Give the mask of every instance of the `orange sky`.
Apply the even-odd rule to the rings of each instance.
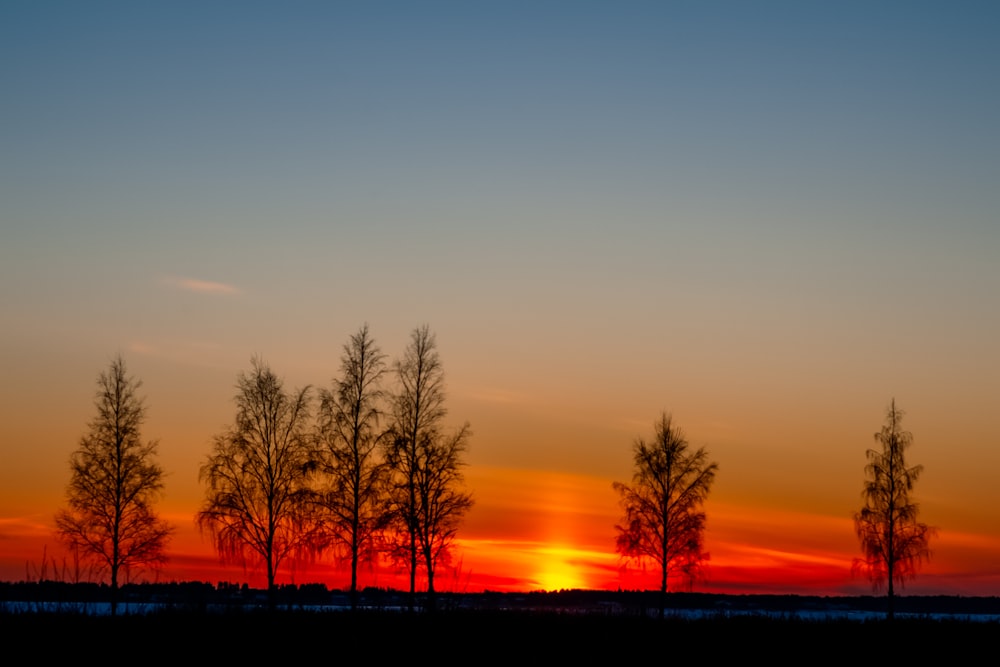
[[[449,422],[470,421],[473,431],[465,476],[476,503],[461,528],[452,566],[439,572],[438,589],[511,590],[656,587],[656,574],[621,562],[614,551],[615,524],[621,518],[612,482],[630,480],[632,440],[650,436],[658,406],[635,387],[622,386],[619,394],[595,397],[576,377],[545,373],[522,388],[486,366],[493,387],[438,334],[448,387]],[[707,507],[706,547],[711,556],[705,577],[693,590],[728,592],[859,594],[871,591],[866,581],[851,578],[850,566],[859,551],[850,516],[859,508],[865,451],[885,414],[875,398],[848,397],[837,404],[820,396],[788,397],[789,410],[738,387],[714,392],[715,402],[667,388],[676,422],[694,446],[704,446],[720,467]],[[25,366],[17,386],[3,385],[0,397],[10,414],[0,425],[6,443],[0,490],[0,579],[36,578],[42,568],[68,565],[51,529],[68,480],[68,458],[92,416],[93,382],[110,358],[96,351],[80,359],[55,351],[47,362]],[[991,437],[983,421],[951,416],[978,414],[979,406],[950,404],[951,413],[933,413],[931,404],[913,399],[903,424],[915,434],[910,459],[926,467],[915,491],[923,520],[938,528],[931,560],[905,590],[919,593],[1000,595],[1000,543],[991,468],[997,453],[970,447]],[[261,581],[261,573],[220,564],[207,537],[200,536],[192,522],[204,492],[196,470],[210,450],[211,436],[232,420],[235,375],[243,369],[233,353],[223,353],[233,366],[180,359],[135,346],[125,353],[130,373],[142,380],[148,411],[144,437],[159,439],[159,458],[167,473],[162,513],[175,527],[168,566],[157,576],[168,580]],[[346,586],[347,574],[326,562],[297,564],[279,571],[279,581],[321,581],[333,587]],[[315,376],[334,376],[337,362],[330,354],[324,372],[294,362],[285,380],[288,387],[323,382]],[[362,585],[405,585],[396,572],[383,568],[361,573]],[[403,345],[399,335],[380,341],[386,351]],[[952,455],[963,449],[979,457]],[[57,416],[48,405],[62,406]]]
[[[618,503],[607,478],[529,470],[473,468],[468,471],[468,483],[477,501],[460,533],[453,562],[438,571],[438,590],[476,591],[483,590],[516,591],[570,588],[629,589],[658,587],[657,569],[622,563],[612,548]],[[858,550],[850,517],[709,500],[706,546],[710,553],[705,579],[693,585],[696,591],[735,593],[865,594],[871,591],[867,583],[851,577],[850,564]],[[933,542],[934,558],[905,590],[918,593],[980,595],[992,593],[1000,583],[995,564],[1000,538],[943,529]],[[36,578],[46,571],[51,578],[70,578],[71,564],[53,536],[50,515],[5,518],[0,525],[0,576],[7,580]],[[163,580],[234,581],[262,585],[264,575],[258,570],[220,564],[207,537],[196,532],[189,509],[164,502],[164,516],[176,526],[168,564],[156,577]],[[348,573],[325,557],[316,562],[286,564],[280,572],[279,582],[322,582],[334,589],[348,585]],[[384,566],[362,570],[361,585],[407,587],[406,574]]]

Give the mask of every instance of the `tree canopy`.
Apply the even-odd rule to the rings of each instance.
[[[903,412],[897,408],[893,398],[887,412],[885,424],[874,436],[880,448],[867,450],[866,479],[862,490],[863,506],[854,518],[855,530],[860,542],[863,556],[854,562],[854,569],[868,577],[877,591],[887,586],[888,616],[893,617],[894,584],[904,585],[906,580],[914,578],[920,565],[930,557],[929,540],[934,531],[927,525],[918,521],[918,506],[911,497],[914,485],[924,469],[920,465],[908,466],[905,455],[913,440],[912,433],[902,430],[901,424]]]
[[[66,493],[68,507],[56,515],[57,533],[63,543],[101,570],[109,572],[112,592],[112,613],[116,613],[119,576],[141,567],[157,567],[166,562],[165,550],[172,528],[155,513],[154,505],[162,493],[164,472],[156,460],[157,442],[142,442],[141,431],[146,409],[143,400],[138,394],[141,382],[129,376],[123,358],[119,355],[98,378],[95,405],[98,412],[71,458],[71,477]]]
[[[206,485],[206,498],[196,518],[199,527],[210,532],[220,556],[226,561],[263,563],[269,590],[273,591],[277,569],[290,556],[307,553],[316,547],[316,528],[312,494],[308,484],[308,475],[315,466],[317,458],[309,427],[309,388],[287,392],[281,379],[261,360],[253,358],[251,372],[239,374],[235,399],[237,410],[234,424],[215,438],[213,451],[201,468],[200,477]]]
[[[625,558],[638,561],[652,561],[659,569],[661,577],[660,592],[666,594],[669,580],[673,574],[691,582],[698,573],[702,562],[707,556],[703,551],[703,539],[706,517],[703,507],[718,469],[717,463],[710,462],[704,447],[692,451],[682,432],[672,422],[671,416],[664,412],[654,426],[654,437],[650,442],[639,438],[633,445],[634,471],[631,485],[615,481],[613,488],[619,493],[624,515],[622,523],[617,526],[617,550]]]

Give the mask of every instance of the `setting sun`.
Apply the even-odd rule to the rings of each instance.
[[[565,590],[591,587],[584,572],[576,562],[584,558],[594,556],[569,547],[557,546],[555,547],[544,547],[537,550],[538,557],[542,562],[542,567],[530,579],[536,583],[539,590],[550,591]]]

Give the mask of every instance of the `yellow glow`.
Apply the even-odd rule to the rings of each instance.
[[[576,549],[565,547],[544,547],[536,550],[541,569],[535,573],[532,579],[538,584],[538,588],[548,591],[584,588],[588,587],[585,575],[577,563],[587,554]]]

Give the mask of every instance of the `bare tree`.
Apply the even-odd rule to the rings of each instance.
[[[638,561],[652,560],[660,569],[660,613],[662,617],[669,576],[676,574],[691,582],[699,572],[706,555],[703,551],[703,538],[706,516],[702,508],[719,467],[709,460],[704,447],[691,451],[681,431],[672,424],[671,416],[664,412],[655,424],[653,442],[647,442],[640,438],[634,443],[633,452],[635,469],[631,486],[615,481],[612,487],[619,493],[624,515],[623,523],[617,526],[617,550],[623,557]]]
[[[390,552],[396,559],[407,563],[410,580],[410,608],[413,606],[418,568],[422,565],[427,576],[430,604],[434,603],[434,577],[436,565],[447,555],[459,523],[472,504],[472,497],[461,490],[463,455],[466,450],[469,432],[468,424],[451,437],[442,432],[442,421],[446,415],[443,372],[434,337],[425,325],[412,331],[410,345],[395,366],[399,389],[393,400],[393,425],[387,443],[386,459],[392,472],[390,484],[390,506],[395,525]]]
[[[379,384],[386,370],[384,356],[373,340],[365,323],[344,347],[341,362],[341,377],[334,380],[332,390],[321,390],[318,429],[323,458],[322,471],[327,482],[321,496],[325,514],[325,528],[330,532],[335,548],[342,549],[350,563],[351,578],[350,595],[352,609],[357,607],[358,567],[360,561],[373,561],[377,553],[377,536],[384,523],[385,510],[382,498],[386,469],[379,456],[381,405],[384,394]]]
[[[464,478],[462,471],[468,440],[471,435],[470,426],[467,424],[451,435],[440,434],[424,443],[421,453],[422,460],[417,470],[418,519],[415,524],[428,583],[428,597],[433,608],[435,595],[434,580],[438,566],[449,561],[451,548],[461,522],[473,503],[472,496],[463,490]]]
[[[918,505],[909,497],[922,471],[921,465],[908,467],[905,460],[905,451],[912,443],[912,434],[901,429],[902,411],[896,408],[894,398],[887,412],[886,423],[874,437],[880,448],[867,450],[866,479],[862,493],[864,505],[853,519],[864,557],[854,560],[854,570],[867,575],[876,591],[887,585],[887,617],[891,620],[894,615],[894,583],[904,585],[905,581],[914,577],[920,564],[930,558],[929,541],[935,531],[927,525],[917,521]]]
[[[265,363],[254,357],[251,372],[238,375],[235,424],[214,438],[214,450],[200,470],[200,479],[207,484],[206,498],[195,519],[199,527],[210,532],[217,550],[224,562],[260,561],[265,565],[269,597],[273,604],[276,573],[285,559],[314,550],[316,538],[312,495],[308,482],[317,460],[309,430],[309,388],[286,393],[282,382]]]
[[[55,518],[59,537],[73,552],[92,562],[96,568],[110,573],[112,616],[117,613],[119,577],[135,568],[160,566],[166,561],[165,550],[172,528],[155,514],[153,505],[162,493],[164,472],[155,461],[157,445],[156,441],[142,442],[140,428],[145,418],[144,401],[137,393],[142,383],[128,376],[124,360],[120,355],[112,361],[108,370],[99,374],[95,404],[98,412],[71,458],[71,479],[67,488],[68,508],[60,511]]]

